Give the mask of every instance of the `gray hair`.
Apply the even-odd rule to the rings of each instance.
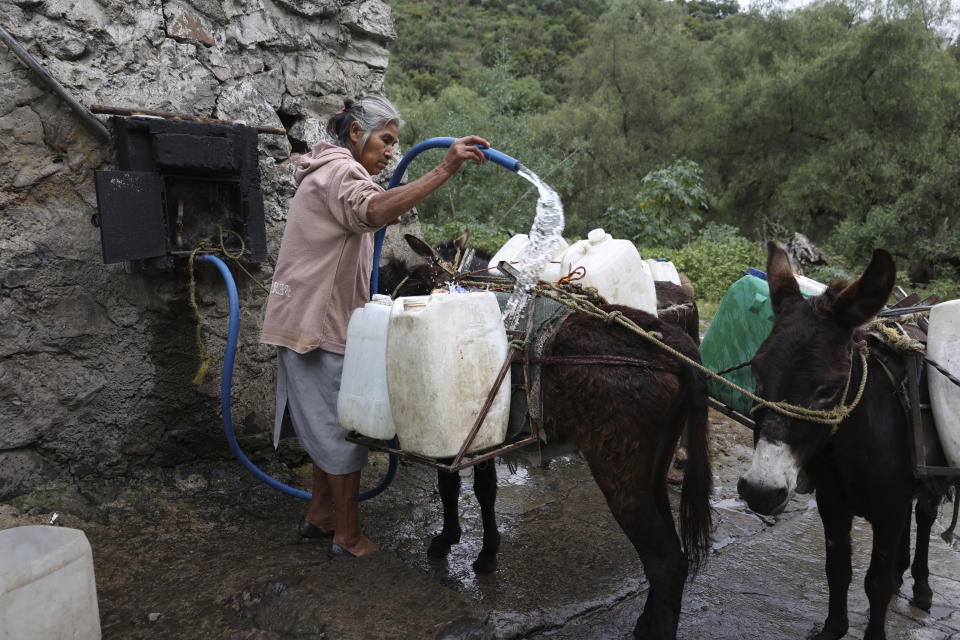
[[[343,110],[330,118],[326,125],[327,132],[339,146],[348,148],[355,154],[361,153],[372,133],[393,123],[399,128],[403,123],[398,110],[394,104],[384,97],[375,95],[361,97],[356,101],[345,99]],[[364,133],[359,145],[359,149],[355,149],[349,135],[351,126],[355,121]]]

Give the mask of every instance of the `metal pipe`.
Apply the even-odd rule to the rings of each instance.
[[[539,438],[533,435],[508,445],[499,445],[473,457],[463,459],[459,463],[443,464],[432,458],[404,450],[378,440],[351,431],[346,437],[348,441],[365,446],[371,449],[391,454],[391,462],[398,457],[421,463],[446,472],[456,472],[492,458],[497,457],[537,442]]]
[[[720,412],[756,432],[756,425],[754,421],[735,410],[727,406],[711,396],[712,397],[708,397],[708,405],[712,408]]]
[[[0,37],[13,53],[45,83],[49,88],[66,102],[96,136],[109,145],[112,141],[112,137],[108,129],[85,107],[80,103],[24,48],[18,42],[4,27],[0,26]]]
[[[215,124],[231,125],[238,124],[237,122],[160,111],[149,109],[118,107],[95,104],[90,107],[92,112],[97,113],[126,116],[146,115],[167,119]],[[287,131],[281,128],[262,126],[251,126],[259,133],[263,133],[279,135],[286,135]]]

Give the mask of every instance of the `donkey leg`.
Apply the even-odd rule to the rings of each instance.
[[[688,573],[688,561],[684,554],[671,517],[665,518],[662,509],[658,509],[649,493],[635,496],[646,503],[629,512],[615,515],[637,551],[642,563],[649,585],[646,602],[634,629],[634,637],[638,639],[675,639],[681,610],[683,590]],[[664,502],[669,506],[664,493]]]
[[[497,528],[495,506],[497,491],[497,479],[495,460],[491,459],[484,462],[478,463],[474,468],[474,491],[480,507],[483,530],[483,543],[480,553],[472,565],[475,572],[482,574],[493,572],[497,567],[497,555],[500,543],[500,535]]]
[[[886,640],[885,623],[888,606],[895,590],[895,568],[900,541],[904,531],[909,527],[911,502],[908,502],[901,517],[873,523],[873,545],[870,564],[866,576],[864,586],[870,605],[868,623],[863,640]]]
[[[928,558],[930,533],[937,515],[938,499],[931,491],[923,489],[918,498],[915,511],[916,523],[916,546],[911,571],[914,580],[912,604],[925,611],[929,611],[932,605],[932,590],[929,585],[929,577]],[[909,541],[909,524],[905,529],[904,535]]]
[[[909,527],[903,532],[899,545],[895,570],[895,584],[897,591],[903,584],[903,576],[907,568],[910,568],[910,530]]]
[[[441,498],[443,510],[443,527],[441,532],[433,538],[427,552],[429,557],[440,558],[448,554],[452,545],[459,543],[462,533],[459,521],[459,498],[461,483],[460,474],[438,470],[438,488]]]
[[[614,517],[634,547],[641,561],[649,586],[643,610],[636,623],[633,634],[637,640],[671,640],[675,638],[681,609],[683,591],[688,572],[688,562],[675,529],[666,488],[665,470],[670,458],[663,462],[664,473],[652,488],[649,475],[652,464],[651,460],[636,457],[628,459],[594,448],[590,442],[583,441],[581,449]]]
[[[834,498],[823,491],[818,491],[816,497],[819,512],[824,529],[826,549],[826,571],[829,593],[828,615],[821,631],[809,637],[813,640],[835,640],[844,636],[849,628],[847,601],[849,586],[852,580],[850,531],[852,526],[852,514]]]

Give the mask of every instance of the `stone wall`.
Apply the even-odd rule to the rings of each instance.
[[[199,292],[213,368],[201,386],[191,383],[199,361],[185,268],[147,271],[102,263],[99,231],[90,221],[96,210],[94,170],[116,168],[113,152],[6,47],[0,43],[0,500],[78,480],[120,476],[151,465],[168,465],[212,455],[229,455],[223,440],[218,407],[218,378],[226,331],[226,295],[218,273],[208,266],[199,269]],[[266,212],[269,255],[276,256],[286,205],[293,192],[292,157],[316,141],[322,120],[342,105],[343,97],[382,91],[389,43],[395,36],[389,7],[379,0],[0,0],[1,24],[83,104],[144,108],[288,129],[288,136],[263,135],[259,137],[261,178]],[[234,420],[240,435],[267,434],[273,421],[274,350],[257,343],[264,293],[250,278],[235,270],[241,294],[242,324],[234,391]],[[259,280],[270,281],[269,263],[252,272]]]

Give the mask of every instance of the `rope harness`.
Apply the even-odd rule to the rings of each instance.
[[[617,323],[663,349],[679,360],[745,395],[756,403],[751,413],[763,407],[792,418],[833,426],[833,432],[837,430],[837,425],[849,416],[862,399],[867,380],[867,358],[869,354],[869,348],[865,340],[857,344],[862,366],[861,383],[851,404],[844,404],[851,385],[853,368],[852,363],[841,402],[831,410],[818,410],[791,404],[786,402],[771,402],[726,379],[663,342],[661,333],[644,330],[620,311],[605,311],[601,309],[584,295],[574,294],[553,284],[541,283],[536,289],[541,293],[579,312],[602,319],[607,323]],[[739,368],[749,363],[744,363],[734,368]]]
[[[851,365],[846,384],[839,404],[830,410],[815,410],[797,406],[784,402],[775,402],[763,401],[751,409],[751,415],[763,406],[789,417],[818,423],[832,425],[831,435],[835,434],[839,424],[849,416],[862,398],[867,380],[869,348],[866,341],[860,341],[857,346],[861,361],[861,368],[862,372],[860,384],[854,399],[850,404],[844,404],[851,385],[853,370],[853,362]]]

